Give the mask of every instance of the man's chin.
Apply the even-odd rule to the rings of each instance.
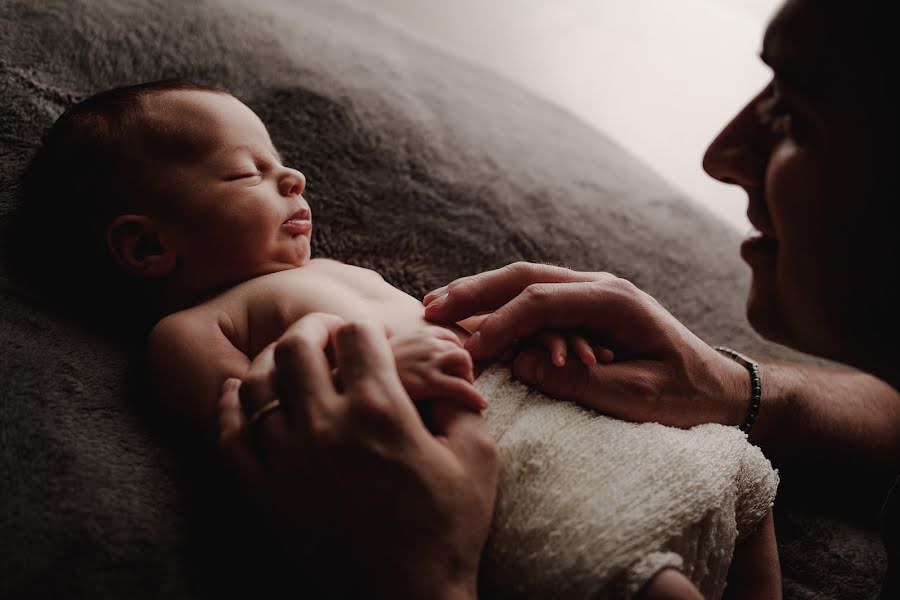
[[[835,360],[841,360],[833,352],[829,352],[828,345],[814,334],[810,335],[810,330],[803,316],[796,313],[792,314],[773,290],[763,288],[754,282],[749,295],[746,307],[747,319],[755,331],[768,341],[805,353]]]
[[[753,329],[767,340],[783,345],[793,347],[791,331],[780,302],[773,289],[761,284],[755,277],[748,296],[746,307],[746,316]]]
[[[863,328],[842,318],[848,311],[839,303],[828,306],[823,305],[824,293],[803,293],[795,286],[789,288],[787,284],[777,285],[773,277],[768,277],[769,273],[754,269],[752,282],[746,305],[746,316],[753,329],[767,340],[801,352],[866,369],[860,362],[866,353],[864,348],[873,344],[867,344],[860,348],[858,343]],[[873,332],[868,336],[872,339],[884,338],[881,331]]]

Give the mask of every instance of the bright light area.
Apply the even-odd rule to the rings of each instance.
[[[456,0],[368,0],[354,3],[435,47],[496,72],[568,110],[610,136],[686,194],[744,232],[749,229],[744,191],[716,182],[704,174],[700,166],[704,150],[721,128],[767,81],[770,73],[757,56],[767,21],[782,0]]]

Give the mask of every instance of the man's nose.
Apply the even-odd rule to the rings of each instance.
[[[771,135],[765,124],[761,122],[758,112],[759,104],[769,92],[768,86],[744,107],[726,126],[708,147],[703,159],[703,169],[712,177],[723,182],[749,188],[760,186],[763,182],[771,148]]]
[[[287,196],[301,195],[306,188],[306,180],[304,175],[296,169],[286,168],[279,182],[279,190],[282,195]]]

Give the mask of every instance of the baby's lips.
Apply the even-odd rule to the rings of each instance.
[[[282,223],[282,227],[292,235],[305,235],[310,233],[312,229],[311,211],[306,207],[301,207],[287,219]]]
[[[302,235],[309,234],[312,229],[312,220],[307,220],[289,219],[282,224],[282,228],[292,235]]]
[[[309,208],[304,206],[297,210],[284,221],[286,223],[293,220],[302,221],[311,221],[311,212]]]

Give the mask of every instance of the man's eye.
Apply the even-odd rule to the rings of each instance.
[[[802,128],[796,117],[790,109],[785,104],[781,97],[776,93],[773,94],[759,103],[756,108],[757,115],[761,124],[765,126],[770,130],[772,134],[778,137],[790,137],[796,140]]]

